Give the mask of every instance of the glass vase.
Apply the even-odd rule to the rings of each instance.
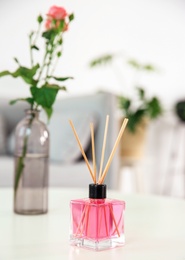
[[[49,170],[48,172],[49,162],[49,133],[45,124],[39,120],[39,110],[25,110],[26,117],[18,123],[15,133],[15,158],[14,181],[14,212],[19,214],[28,215],[34,215],[47,213],[48,209],[48,178]]]

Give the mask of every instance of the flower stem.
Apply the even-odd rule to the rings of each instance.
[[[42,63],[42,67],[41,65],[40,71],[38,77],[38,79],[37,79],[39,83],[39,81],[42,75],[44,68],[46,65],[46,60],[48,53],[48,43],[46,43],[46,49],[44,57]]]
[[[23,148],[21,157],[18,157],[18,161],[15,175],[14,190],[15,194],[14,200],[16,197],[17,190],[19,183],[20,179],[23,173],[24,167],[25,167],[24,160],[26,156],[27,151],[27,147],[29,136],[29,134],[28,136],[26,132],[25,134],[23,144]],[[34,114],[31,114],[31,118],[29,120],[28,124],[28,128],[31,128],[32,123],[35,116]]]
[[[59,45],[59,40],[63,41],[62,40],[61,36],[58,40],[57,38],[57,42],[55,46],[55,51],[54,49],[55,52],[53,56],[55,55],[56,58],[55,59],[53,66],[51,70],[50,75],[53,75],[59,60],[60,55],[59,57],[58,54],[57,54],[59,50],[60,44]],[[62,49],[61,47],[60,53],[62,53]]]
[[[50,75],[54,75],[53,74],[57,66],[59,60],[58,56],[55,60],[55,62],[51,71]]]
[[[33,59],[32,46],[32,42],[31,44],[32,38],[32,33],[29,37],[29,43],[30,55],[31,65],[32,67],[34,63]]]
[[[46,69],[45,82],[47,81],[49,75],[49,71],[51,63],[53,57],[53,53],[55,48],[55,46],[52,42],[50,47],[51,47],[50,53],[49,51],[49,56],[48,61],[46,67],[47,65]]]
[[[39,22],[38,28],[36,32],[35,38],[33,42],[33,45],[35,45],[37,41],[41,28],[41,24]]]

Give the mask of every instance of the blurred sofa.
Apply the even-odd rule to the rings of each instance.
[[[117,136],[118,131],[118,127],[116,115],[116,97],[111,93],[101,92],[95,94],[63,98],[56,101],[53,115],[48,126],[50,133],[50,170],[49,185],[52,187],[86,187],[91,182],[91,178],[76,141],[69,124],[69,119],[72,120],[78,133],[84,149],[91,163],[91,140],[89,123],[93,122],[95,129],[95,144],[97,167],[100,165],[101,154],[103,139],[106,115],[110,115],[108,134],[104,162],[106,163],[110,154]],[[20,102],[12,106],[9,105],[9,99],[0,99],[0,187],[11,187],[13,183],[14,162],[13,158],[14,152],[14,132],[16,124],[24,117],[24,111],[27,107],[27,104]],[[113,160],[106,179],[107,186],[112,189],[117,187],[117,177],[119,166],[119,162],[118,153],[116,153]],[[41,118],[45,120],[44,114],[41,114]]]

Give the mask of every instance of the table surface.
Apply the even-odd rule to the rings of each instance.
[[[185,260],[185,200],[164,197],[145,195],[127,195],[109,190],[108,194],[110,198],[116,198],[126,201],[125,224],[125,229],[126,243],[124,247],[97,252],[75,247],[69,246],[69,200],[76,198],[82,198],[86,197],[87,190],[77,189],[66,189],[62,188],[49,190],[49,210],[48,214],[35,216],[24,216],[13,214],[13,193],[11,189],[0,189],[0,260],[73,260],[108,259],[141,260]]]

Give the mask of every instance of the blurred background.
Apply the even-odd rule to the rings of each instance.
[[[90,60],[108,53],[121,53],[127,57],[135,59],[141,63],[154,65],[158,70],[154,73],[142,75],[140,82],[145,88],[148,94],[156,96],[160,99],[164,109],[163,115],[148,126],[147,139],[144,154],[141,160],[145,192],[183,197],[185,192],[185,170],[184,159],[185,135],[184,124],[180,122],[174,111],[175,104],[180,100],[185,99],[185,32],[184,28],[185,20],[185,2],[181,0],[100,0],[67,0],[61,1],[45,0],[0,0],[0,33],[1,37],[0,50],[0,71],[8,69],[14,71],[17,67],[12,57],[17,57],[22,64],[29,66],[28,35],[37,25],[36,18],[38,14],[46,14],[51,5],[64,6],[68,12],[74,12],[75,18],[64,38],[63,55],[55,72],[60,76],[73,76],[75,80],[67,82],[68,93],[60,93],[60,97],[92,94],[99,90],[108,91],[117,95],[132,95],[133,73],[126,67],[122,66],[122,61],[116,62],[113,67],[109,66],[101,66],[93,69],[89,67]],[[27,95],[29,90],[22,80],[5,77],[0,80],[0,98],[15,98]],[[131,172],[136,161],[132,162],[128,167]],[[124,187],[126,179],[122,181]],[[122,79],[117,76],[121,73]]]

